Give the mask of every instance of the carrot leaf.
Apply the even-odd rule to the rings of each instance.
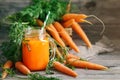
[[[53,64],[54,60],[50,60],[47,66],[45,71],[47,75],[48,74],[53,74],[55,73],[51,71],[51,69],[53,66]]]

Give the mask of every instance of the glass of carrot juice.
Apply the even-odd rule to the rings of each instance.
[[[24,39],[22,43],[22,58],[23,62],[26,66],[27,67],[31,70],[33,71],[38,70],[44,70],[46,67],[49,61],[49,41],[47,37],[46,38],[45,33],[41,35],[40,34],[41,30],[39,29],[29,29],[25,31],[25,35]],[[42,35],[42,39],[41,37]]]

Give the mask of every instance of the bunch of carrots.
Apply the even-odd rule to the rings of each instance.
[[[59,46],[65,49],[66,47],[66,42],[68,46],[71,46],[69,47],[78,53],[79,52],[81,51],[79,49],[71,37],[67,32],[65,29],[66,28],[71,27],[81,38],[86,44],[87,47],[91,48],[92,46],[91,42],[90,41],[84,31],[81,27],[79,23],[81,23],[86,22],[92,24],[89,21],[85,20],[88,16],[84,14],[68,13],[64,15],[63,14],[62,21],[56,21],[51,24],[47,25],[45,28],[50,38],[51,37],[56,42],[57,42]],[[108,69],[107,67],[94,63],[87,61],[83,60],[79,57],[75,55],[74,55],[67,50],[66,54],[64,54],[58,49],[57,44],[53,43],[51,43],[50,46],[53,46],[53,44],[56,48],[56,55],[58,55],[54,57],[59,57],[59,58],[64,60],[62,61],[58,60],[54,60],[52,63],[52,67],[57,70],[63,73],[73,77],[77,77],[78,75],[75,71],[65,65],[69,65],[77,68],[89,69],[98,70],[104,70]],[[15,66],[12,61],[8,60],[3,66],[3,68],[2,79],[6,78],[6,77],[8,73],[6,70],[7,69],[11,69],[12,67],[13,66],[22,73],[26,75],[31,74],[33,73],[24,65],[22,61],[15,62]],[[36,19],[36,21],[37,25],[41,27],[42,25],[43,27],[43,21],[39,20],[41,19]],[[70,8],[70,2],[68,5],[67,12],[69,12]],[[71,0],[70,1],[71,3]]]

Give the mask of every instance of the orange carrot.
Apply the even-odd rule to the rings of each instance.
[[[90,41],[87,36],[83,30],[77,22],[73,22],[72,27],[72,28],[82,39],[86,44],[88,47],[92,47],[92,45]]]
[[[74,58],[71,58],[67,60],[67,63],[75,67],[80,68],[90,69],[97,70],[102,70],[109,69],[107,67],[94,63],[86,61],[79,60]]]
[[[69,35],[65,30],[62,25],[58,22],[56,22],[55,21],[54,26],[62,38],[66,41],[69,46],[77,52],[79,52],[79,49],[72,39]]]
[[[87,23],[92,25],[93,24],[89,21],[84,19],[79,19],[79,18],[75,20],[76,22],[81,23]]]
[[[69,19],[71,20],[68,20],[62,23],[62,24],[65,28],[72,27],[70,26],[74,23],[72,22],[78,22],[82,23],[85,22],[89,24],[93,24],[92,23],[86,20],[82,19],[75,19],[77,20],[73,19]]]
[[[70,53],[69,52],[66,56],[66,60],[70,59],[71,58],[79,59],[81,58],[77,56]]]
[[[2,79],[6,78],[6,77],[8,73],[5,69],[10,69],[12,67],[13,63],[13,62],[9,60],[4,64],[3,68],[4,70],[2,74]]]
[[[53,62],[53,66],[56,70],[61,71],[61,72],[71,76],[76,77],[78,74],[71,69],[65,66],[59,62],[55,61]]]
[[[65,47],[65,44],[60,37],[57,31],[53,26],[51,23],[50,25],[46,27],[46,28],[55,40],[63,47]],[[43,24],[43,23],[40,19],[36,19],[37,24],[40,26],[44,25]]]
[[[36,19],[36,24],[37,22],[38,26],[42,26],[43,24],[43,23],[40,19]]]
[[[51,23],[47,28],[47,29],[55,40],[63,47],[65,47],[65,44],[60,37],[59,34],[55,28]]]
[[[13,62],[9,60],[4,64],[3,68],[5,69],[10,68],[11,68],[13,64]]]
[[[70,27],[71,27],[71,26],[75,20],[73,19],[71,19],[63,23],[63,25],[65,28]]]
[[[15,63],[15,68],[19,70],[21,73],[26,74],[26,75],[31,73],[31,71],[21,62],[19,61]]]
[[[87,15],[83,14],[78,14],[72,13],[68,13],[62,16],[64,17],[62,17],[63,21],[66,21],[71,19],[75,19],[75,21],[78,21],[80,19],[84,19],[88,17]]]

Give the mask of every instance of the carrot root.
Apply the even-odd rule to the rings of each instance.
[[[8,74],[6,71],[3,71],[2,74],[2,79],[5,79]]]
[[[63,21],[66,21],[71,19],[75,19],[75,21],[79,21],[78,20],[87,18],[88,16],[84,14],[78,14],[72,13],[68,13],[62,16],[64,17],[62,17]]]
[[[72,39],[69,35],[65,30],[62,25],[58,22],[56,22],[55,21],[54,26],[59,33],[61,37],[65,40],[65,43],[66,41],[68,45],[77,52],[79,52],[79,49]]]
[[[83,30],[77,22],[73,22],[72,27],[73,30],[79,35],[89,48],[93,46],[92,45],[90,41],[87,36]]]
[[[59,62],[55,61],[53,63],[53,67],[57,70],[68,75],[69,75],[73,77],[77,77],[78,74],[71,69],[65,66]]]
[[[2,74],[2,79],[7,78],[5,77],[9,74],[8,73],[5,69],[10,69],[12,67],[13,63],[13,62],[9,60],[4,64],[3,68],[4,70]]]
[[[65,47],[65,44],[60,37],[59,34],[55,28],[51,23],[47,28],[47,29],[55,40],[63,47]]]
[[[31,71],[21,62],[16,62],[15,64],[15,68],[19,70],[21,73],[26,74],[26,75],[31,73]]]
[[[75,20],[73,19],[71,19],[63,23],[63,25],[65,28],[70,27],[71,27],[71,26]]]
[[[67,62],[69,64],[75,67],[80,68],[90,69],[97,70],[104,70],[109,69],[107,67],[94,63],[86,61],[78,60],[79,59],[70,58],[72,59],[68,59]]]
[[[36,19],[36,24],[37,22],[38,26],[43,26],[43,22],[39,19]]]

